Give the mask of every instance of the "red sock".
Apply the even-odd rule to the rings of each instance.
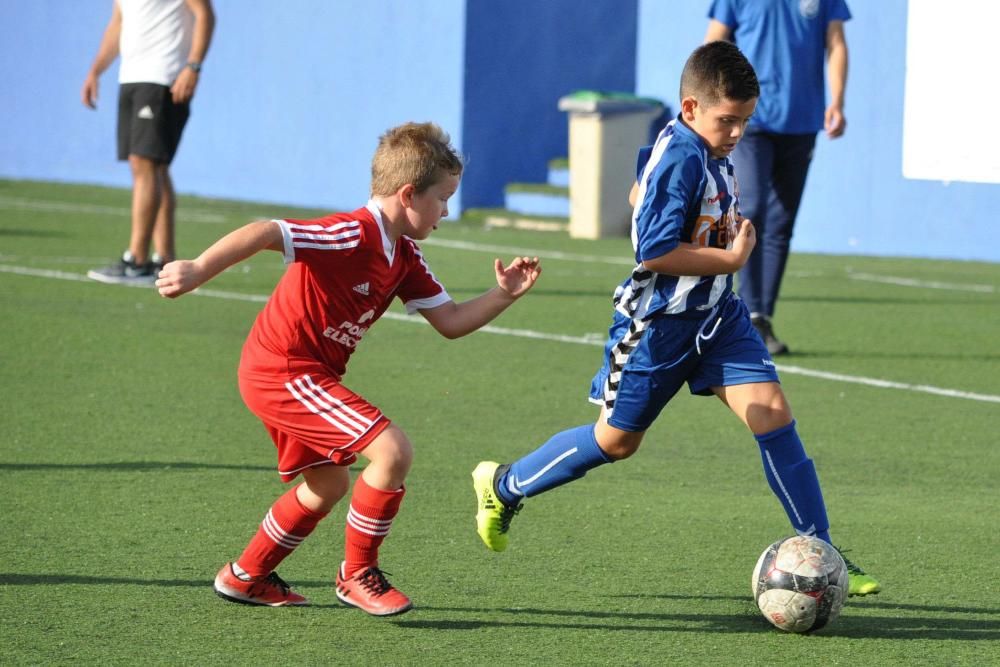
[[[255,578],[267,575],[307,537],[326,514],[315,512],[304,507],[298,499],[296,493],[297,485],[281,496],[272,506],[254,537],[236,562],[248,575]]]
[[[379,547],[389,532],[392,520],[397,513],[405,492],[405,486],[393,491],[378,490],[370,486],[359,476],[354,486],[345,529],[345,556],[344,573],[349,577],[360,570],[378,565],[378,553]]]

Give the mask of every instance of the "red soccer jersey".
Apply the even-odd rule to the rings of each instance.
[[[384,230],[381,212],[372,201],[366,206],[350,213],[334,214],[313,220],[276,220],[283,232],[285,261],[289,266],[252,328],[243,349],[241,368],[243,374],[271,376],[319,363],[338,378],[343,377],[349,357],[366,332],[381,316],[397,295],[410,313],[448,303],[450,297],[431,272],[415,242],[404,236],[392,245]]]

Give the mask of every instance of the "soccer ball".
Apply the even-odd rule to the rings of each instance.
[[[757,606],[768,621],[778,628],[789,632],[802,633],[814,631],[834,622],[839,614],[847,595],[849,582],[846,564],[837,550],[826,542],[815,537],[795,536],[782,539],[768,546],[761,555],[753,572],[752,589]]]

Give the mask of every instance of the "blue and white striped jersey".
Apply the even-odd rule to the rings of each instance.
[[[739,195],[732,162],[727,158],[712,158],[700,137],[677,118],[662,130],[653,145],[640,150],[637,168],[638,195],[632,218],[631,234],[637,265],[630,276],[615,291],[615,309],[630,318],[642,320],[658,314],[676,314],[709,310],[725,295],[732,291],[732,274],[709,276],[675,276],[655,273],[643,267],[642,261],[665,255],[683,242],[710,247],[729,248],[735,235]]]

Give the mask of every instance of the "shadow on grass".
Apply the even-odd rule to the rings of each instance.
[[[67,232],[60,230],[27,229],[23,228],[0,228],[0,237],[15,237],[38,238],[65,238],[71,236]]]
[[[549,620],[478,620],[469,619],[423,620],[410,617],[392,621],[396,626],[421,630],[476,630],[492,627],[505,629],[518,628],[601,630],[620,632],[692,632],[745,633],[774,629],[753,610],[747,598],[708,595],[706,599],[739,600],[748,603],[744,614],[646,613],[583,610],[533,609],[529,608],[489,610],[485,609],[417,606],[414,610],[435,612],[509,614],[513,616],[532,616],[574,619],[594,619],[596,623]],[[991,620],[963,619],[930,616],[910,617],[882,616],[850,616],[849,611],[832,626],[818,632],[817,636],[866,639],[963,640],[1000,640],[1000,622]],[[958,608],[967,613],[998,614],[999,609]],[[702,600],[705,596],[670,596],[679,599]],[[936,607],[909,606],[914,610],[935,611]]]
[[[626,632],[691,632],[746,633],[772,630],[769,624],[755,611],[749,598],[737,596],[702,595],[635,595],[618,597],[664,599],[687,601],[733,601],[745,604],[743,613],[720,614],[629,612],[611,610],[459,607],[416,606],[413,612],[390,622],[397,626],[416,630],[479,630],[485,628],[555,629]],[[928,615],[935,613],[955,613],[1000,615],[1000,608],[985,608],[866,602],[852,606],[924,613],[920,616],[852,616],[849,607],[833,626],[821,630],[817,636],[865,639],[964,640],[1000,640],[1000,621],[956,618]],[[210,588],[212,579],[158,579],[59,574],[0,573],[0,586],[125,585],[168,587]],[[421,612],[439,615],[488,615],[488,618],[419,619]],[[324,588],[330,586],[330,581],[298,582],[302,588]],[[344,604],[310,604],[313,609],[345,609]]]
[[[0,463],[0,471],[66,470],[90,470],[113,471],[153,471],[162,472],[167,471],[212,470],[275,471],[275,466],[260,466],[241,464],[207,463],[197,462],[174,462],[135,461],[131,462],[60,463]]]
[[[0,573],[0,585],[7,586],[44,586],[73,584],[78,585],[136,585],[166,587],[209,587],[213,584],[210,576],[204,579],[191,580],[151,579],[127,577],[116,577],[62,574],[40,574]]]
[[[865,609],[878,609],[923,612],[961,613],[970,614],[1000,615],[1000,608],[993,609],[989,608],[946,605],[924,605],[901,603],[878,599],[878,596],[870,595],[866,597],[851,597],[844,607],[845,611],[852,608]],[[708,601],[712,600],[727,601],[745,601],[752,606],[752,600],[746,596],[708,595],[652,594],[609,595],[612,598],[687,600],[696,599]]]

